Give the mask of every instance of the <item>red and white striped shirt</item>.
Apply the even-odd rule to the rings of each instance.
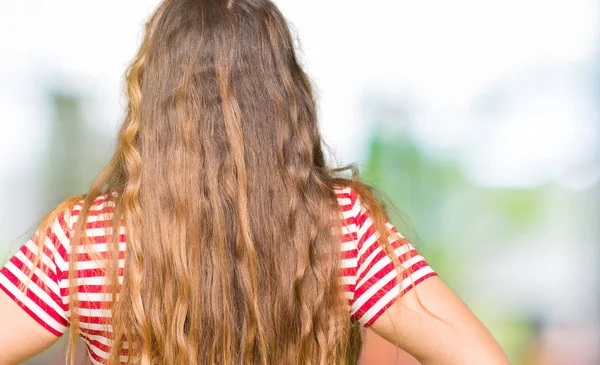
[[[392,261],[383,250],[368,209],[361,203],[357,193],[347,186],[335,189],[341,211],[343,240],[341,250],[341,270],[340,274],[348,304],[350,315],[366,327],[370,325],[393,303],[400,292],[404,293],[423,280],[436,274],[423,258],[405,238],[395,241],[389,240],[407,274],[399,286]],[[69,326],[69,303],[68,256],[71,252],[70,235],[81,208],[82,201],[71,212],[56,219],[49,235],[45,237],[45,245],[41,258],[47,274],[37,268],[33,279],[28,285],[27,295],[20,291],[19,285],[26,282],[28,270],[34,264],[26,257],[39,254],[35,237],[25,243],[20,249],[0,270],[0,287],[40,324],[56,336],[61,336]],[[110,306],[111,294],[107,292],[106,278],[99,262],[92,259],[83,247],[77,245],[77,277],[80,323],[80,337],[87,346],[92,364],[105,364],[110,350],[110,340],[103,334],[110,330]],[[92,205],[86,225],[86,231],[94,250],[107,259],[106,233],[105,228],[111,220],[113,207],[101,195]],[[122,226],[120,244],[119,279],[122,284],[125,248],[125,232]],[[385,222],[388,227],[397,232],[392,224]]]

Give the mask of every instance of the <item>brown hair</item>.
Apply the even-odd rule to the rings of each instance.
[[[85,237],[86,218],[93,201],[102,194],[115,206],[110,247],[112,254],[105,267],[112,293],[112,343],[109,364],[120,364],[119,357],[126,341],[130,364],[357,364],[361,345],[361,327],[350,318],[339,279],[339,259],[340,251],[339,227],[331,224],[341,220],[334,187],[350,186],[369,209],[378,231],[394,234],[385,224],[386,214],[368,186],[359,182],[356,171],[348,178],[341,177],[351,166],[335,169],[326,166],[310,82],[297,60],[287,23],[274,4],[267,0],[164,0],[147,24],[144,42],[127,73],[128,108],[113,158],[84,197],[73,197],[56,208],[41,224],[40,232],[46,232],[57,215],[84,199],[70,245],[90,248]],[[75,255],[70,255],[70,361],[73,365],[78,325],[78,312]],[[122,285],[118,281],[118,236],[122,225],[127,235],[125,270]],[[391,259],[400,267],[387,240],[381,242]]]

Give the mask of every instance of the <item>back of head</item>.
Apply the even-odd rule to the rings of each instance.
[[[115,205],[113,233],[123,221],[127,232],[126,270],[118,302],[113,295],[111,364],[117,364],[123,348],[128,347],[131,364],[345,364],[357,361],[357,340],[339,284],[339,262],[327,258],[339,257],[339,242],[330,224],[338,215],[333,172],[325,166],[310,83],[298,63],[287,24],[274,4],[266,0],[165,0],[147,24],[145,40],[127,75],[129,105],[114,157],[88,193],[80,215],[85,216],[94,198],[108,192]],[[118,266],[116,254],[107,269],[116,295]],[[116,235],[111,247],[118,250]]]

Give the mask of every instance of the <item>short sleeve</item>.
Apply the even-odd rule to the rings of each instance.
[[[437,275],[411,243],[398,232],[395,226],[386,220],[386,226],[399,235],[400,239],[394,239],[388,236],[388,241],[394,249],[394,253],[401,265],[402,277],[402,282],[398,284],[398,276],[392,260],[383,249],[380,233],[376,231],[369,209],[361,202],[356,192],[352,190],[350,198],[354,206],[356,230],[357,258],[356,283],[351,308],[351,316],[365,327],[369,326],[378,318],[395,302],[399,295],[402,295],[427,278]]]
[[[0,288],[27,312],[31,317],[56,336],[61,336],[66,330],[69,325],[68,308],[68,291],[64,285],[67,280],[68,271],[66,262],[67,254],[66,248],[70,241],[66,212],[54,220],[51,227],[43,237],[44,241],[43,251],[38,250],[39,231],[17,251],[0,270]],[[36,268],[30,281],[28,281],[28,277],[34,264],[36,257],[41,257],[40,265]],[[23,285],[27,285],[22,292]]]

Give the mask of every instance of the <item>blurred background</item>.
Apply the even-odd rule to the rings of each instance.
[[[592,0],[498,0],[412,1],[384,0],[356,1],[278,0],[277,4],[290,22],[300,47],[300,56],[313,79],[319,98],[322,132],[332,151],[332,164],[358,163],[365,181],[374,185],[401,213],[390,210],[390,218],[490,329],[516,365],[600,365],[600,277],[599,272],[600,248],[600,2]],[[91,2],[70,0],[0,0],[0,266],[28,239],[45,213],[67,196],[84,192],[113,152],[116,131],[124,116],[123,73],[140,45],[143,24],[159,1],[141,0]],[[417,364],[414,360],[369,333],[363,355],[362,365]],[[64,340],[26,364],[63,364]],[[83,363],[83,345],[78,360]]]

